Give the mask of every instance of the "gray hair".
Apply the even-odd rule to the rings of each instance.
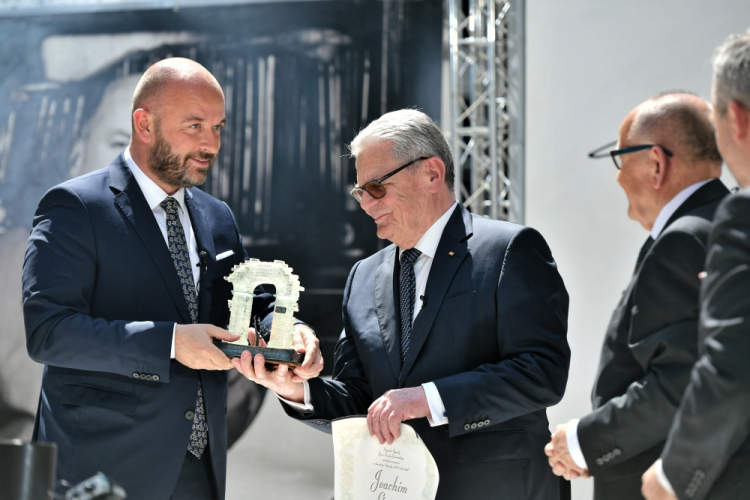
[[[371,123],[356,136],[349,146],[350,156],[355,158],[367,147],[375,143],[386,142],[391,143],[391,155],[394,161],[405,164],[421,156],[435,156],[441,159],[445,165],[445,182],[449,189],[453,190],[455,174],[451,149],[441,131],[429,116],[419,111],[411,109],[405,109],[387,113]]]
[[[724,115],[730,102],[737,101],[750,110],[750,30],[744,33],[731,35],[716,51],[713,58],[714,79],[713,83],[714,103],[720,115]]]

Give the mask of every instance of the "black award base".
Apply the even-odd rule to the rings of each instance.
[[[225,342],[215,342],[215,345],[230,358],[239,358],[244,351],[249,351],[253,357],[257,354],[261,354],[264,356],[266,363],[277,364],[281,363],[296,366],[300,366],[304,358],[304,353],[299,353],[292,349],[279,349],[264,347],[232,344]]]

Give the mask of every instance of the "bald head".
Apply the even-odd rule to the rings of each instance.
[[[175,57],[162,60],[148,68],[138,83],[133,96],[131,115],[139,108],[147,109],[158,117],[162,107],[169,98],[186,90],[195,89],[214,91],[223,98],[223,92],[218,82],[209,71],[197,62],[184,58]]]
[[[640,105],[631,113],[630,127],[627,133],[628,140],[632,145],[646,142],[660,145],[683,157],[687,164],[705,163],[720,164],[722,160],[716,145],[710,105],[696,95],[681,90],[659,94]]]

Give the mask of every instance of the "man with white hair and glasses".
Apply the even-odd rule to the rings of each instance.
[[[261,359],[242,358],[240,369],[250,378],[274,390],[283,400],[287,414],[330,433],[330,419],[366,413],[369,431],[382,443],[399,438],[399,423],[409,421],[435,458],[440,475],[437,499],[569,499],[569,483],[553,475],[542,449],[550,437],[545,409],[562,399],[568,374],[570,350],[566,339],[568,296],[548,246],[538,231],[523,226],[474,216],[455,200],[452,153],[440,130],[427,115],[410,109],[387,113],[360,132],[349,147],[356,160],[357,184],[351,193],[374,220],[378,236],[394,243],[355,265],[349,274],[343,301],[344,330],[337,345],[332,380],[312,379],[305,383],[293,383],[283,366],[269,375]]]

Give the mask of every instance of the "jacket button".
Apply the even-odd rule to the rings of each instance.
[[[484,421],[481,421],[477,423],[477,427],[481,427],[480,428],[484,426]]]
[[[189,410],[184,414],[185,419],[190,421],[194,420],[195,414],[194,412]]]
[[[477,424],[476,423],[472,423],[470,427],[472,430],[477,428]]]
[[[158,381],[160,377],[159,376],[158,374],[154,374],[152,377],[152,378],[154,381]]]
[[[613,453],[614,456],[619,456],[621,454],[621,450],[619,448],[615,448],[612,453]]]
[[[596,461],[597,464],[601,466],[604,464],[604,460],[601,458],[597,458]]]
[[[134,376],[132,377],[138,379],[140,378],[140,374],[136,372],[133,372],[132,376]]]
[[[144,379],[148,381],[154,380],[153,379],[152,375],[148,374],[147,374],[143,376]]]
[[[469,425],[468,423],[464,425],[464,430],[466,431],[470,430],[470,423]]]
[[[486,419],[484,422],[484,424],[485,426],[490,425],[491,422],[490,419]]]

